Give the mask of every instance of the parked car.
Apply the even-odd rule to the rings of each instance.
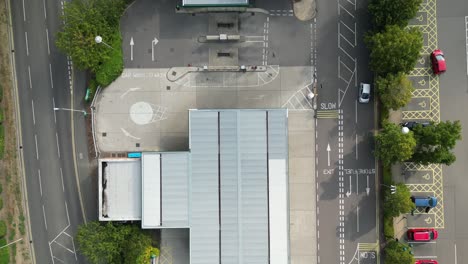
[[[426,127],[431,125],[431,122],[427,121],[411,121],[407,122],[401,123],[401,126],[406,127],[411,130],[415,128],[417,125],[421,125],[422,127]]]
[[[364,83],[360,83],[359,90],[359,97],[358,99],[360,103],[368,103],[370,100],[370,96],[371,88],[370,84]]]
[[[417,207],[423,207],[425,208],[425,212],[428,213],[429,212],[431,208],[435,207],[437,204],[437,198],[433,196],[411,196],[412,203],[413,202],[416,206]]]
[[[438,231],[433,228],[412,228],[407,231],[407,238],[409,241],[424,242],[428,242],[432,240],[436,240],[438,237]]]
[[[432,65],[433,73],[438,75],[439,74],[444,73],[446,70],[446,63],[445,58],[443,52],[439,49],[435,50],[431,53],[431,61]]]
[[[415,264],[438,264],[438,261],[434,260],[416,260]]]

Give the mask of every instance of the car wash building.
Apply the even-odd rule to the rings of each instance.
[[[161,246],[172,243],[172,251],[173,255],[178,255],[182,264],[258,263],[289,264],[288,163],[287,127],[288,115],[287,109],[260,110],[189,110],[189,151],[179,152],[143,152],[139,158],[119,158],[99,159],[99,221],[141,221],[141,227],[145,229],[162,229]],[[168,235],[166,240],[165,232],[173,232],[180,235]]]

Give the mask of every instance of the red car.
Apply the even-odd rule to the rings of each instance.
[[[435,260],[416,260],[415,264],[437,264],[439,263]]]
[[[436,74],[440,74],[446,71],[446,63],[443,52],[439,49],[435,50],[431,53],[431,58],[433,73]]]
[[[409,241],[426,242],[433,240],[436,240],[438,237],[438,231],[432,228],[412,228],[414,229],[409,229],[407,232],[407,237]]]

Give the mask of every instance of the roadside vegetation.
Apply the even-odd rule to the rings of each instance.
[[[122,41],[119,25],[120,18],[123,13],[126,6],[126,1],[122,0],[74,0],[64,3],[64,14],[62,18],[65,23],[63,29],[57,34],[56,46],[72,58],[73,64],[77,69],[89,71],[92,76],[92,80],[90,84],[91,93],[93,96],[98,86],[106,87],[121,75],[123,68]],[[95,36],[101,36],[103,43],[96,43]]]
[[[29,243],[26,233],[26,229],[24,213],[22,187],[22,180],[18,170],[17,155],[18,147],[16,139],[15,114],[10,58],[10,50],[8,34],[9,20],[7,9],[6,0],[0,0],[0,264],[17,263],[26,264],[31,263]],[[16,242],[8,246],[6,244]]]
[[[104,223],[96,222],[91,222],[86,225],[79,226],[77,237],[79,248],[82,254],[87,257],[88,261],[92,263],[110,263],[119,264],[128,263],[143,264],[150,263],[151,258],[156,258],[160,254],[159,249],[155,247],[154,243],[151,237],[146,231],[142,230],[138,226],[127,224],[119,224],[111,222]]]

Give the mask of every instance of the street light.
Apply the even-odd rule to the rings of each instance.
[[[54,111],[60,111],[58,110],[66,111],[79,112],[83,113],[86,118],[87,112],[84,110],[78,110],[66,108],[58,108],[56,107],[55,106]]]
[[[97,44],[101,44],[101,43],[110,48],[113,49],[112,47],[105,42],[104,42],[102,37],[98,35],[95,37],[95,41]]]

